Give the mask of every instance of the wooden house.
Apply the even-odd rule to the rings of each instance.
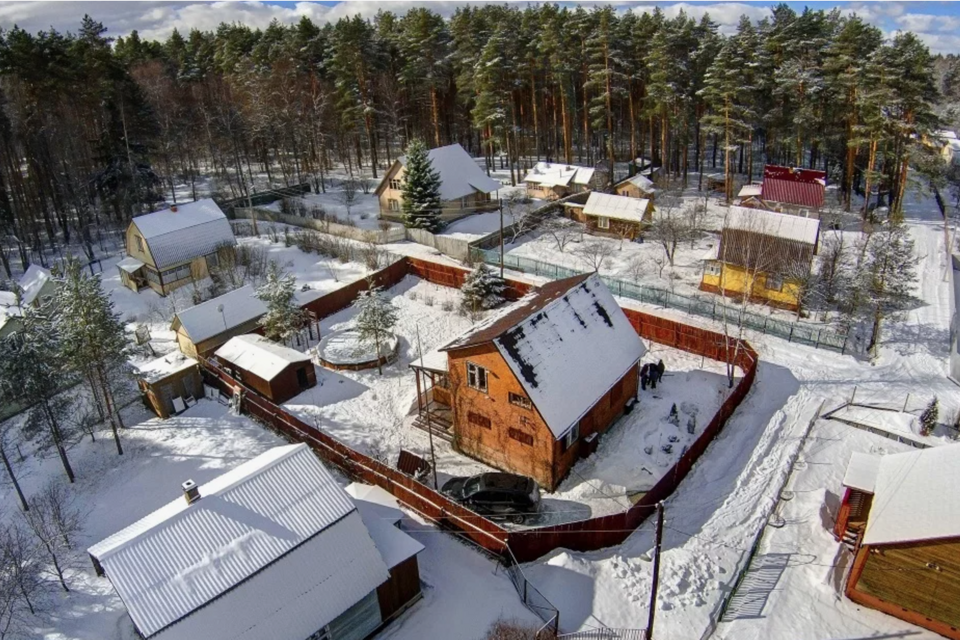
[[[826,181],[826,172],[816,170],[772,165],[765,165],[759,200],[763,201],[764,207],[778,212],[817,217],[824,204]]]
[[[432,166],[439,174],[441,182],[440,193],[442,204],[441,215],[450,217],[498,208],[496,201],[491,199],[490,194],[497,191],[502,185],[497,181],[492,179],[480,168],[475,160],[458,143],[430,150],[428,155]],[[387,171],[375,192],[378,198],[381,217],[392,218],[401,218],[403,200],[402,189],[405,172],[405,157],[400,157]]]
[[[197,361],[177,351],[136,366],[138,385],[145,403],[150,408],[163,419],[181,411],[193,400],[203,397],[203,384]]]
[[[354,486],[355,498],[342,488],[306,444],[277,446],[200,486],[190,480],[182,484],[183,495],[155,511],[130,514],[139,520],[88,549],[97,574],[108,577],[132,620],[137,637],[149,640],[364,640],[375,635],[421,597],[417,555],[424,547],[398,527],[402,514],[378,493]]]
[[[641,235],[643,230],[652,221],[653,205],[651,200],[602,193],[591,192],[585,204],[564,203],[564,209],[567,216],[585,224],[587,231],[595,235],[618,237],[632,240]]]
[[[316,385],[316,372],[310,356],[255,334],[248,334],[233,337],[217,350],[215,354],[222,367],[236,379],[276,404],[280,404],[290,399],[307,389]]]
[[[439,350],[447,356],[446,364],[439,362],[412,363],[418,374],[418,390],[424,391],[421,369],[430,369],[437,388],[445,392],[455,448],[496,468],[533,477],[541,486],[553,491],[580,457],[594,451],[599,438],[635,400],[638,383],[638,363],[645,351],[642,341],[599,277],[594,273],[551,282]],[[438,412],[431,412],[430,420],[439,419]],[[436,394],[428,398],[438,405]]]
[[[592,190],[601,184],[601,177],[594,168],[556,163],[538,162],[524,178],[527,193],[530,197],[551,200],[563,198],[574,194]]]
[[[840,512],[848,511],[844,533],[864,518],[865,523],[856,535],[855,554],[844,592],[854,602],[883,612],[955,640],[960,640],[960,491],[960,445],[953,444],[880,457],[866,465],[863,456],[854,457],[848,470],[856,478],[850,485]],[[860,511],[854,518],[854,499],[859,499]]]
[[[206,357],[234,336],[250,333],[258,329],[260,319],[267,311],[266,305],[257,297],[254,289],[250,284],[175,314],[170,328],[175,332],[180,351],[190,357]]]
[[[655,195],[656,190],[653,183],[649,178],[642,174],[638,173],[623,180],[614,185],[614,190],[617,195],[626,197],[653,200]]]
[[[237,245],[229,221],[212,199],[203,199],[194,202],[172,206],[168,209],[136,217],[130,222],[125,235],[126,257],[118,263],[122,283],[136,292],[147,286],[162,295],[208,275],[209,267],[215,266],[220,258],[219,251]]]
[[[759,303],[795,310],[801,303],[797,278],[809,271],[817,247],[819,234],[819,220],[756,209],[731,206],[725,218],[719,245],[706,256],[700,290],[740,297],[745,296]]]

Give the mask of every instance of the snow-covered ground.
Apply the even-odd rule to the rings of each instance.
[[[309,210],[320,209],[330,219],[336,222],[361,228],[374,230],[379,228],[379,201],[377,197],[372,191],[376,186],[376,182],[369,192],[365,194],[359,190],[352,195],[353,200],[348,207],[346,202],[349,198],[341,186],[333,186],[325,193],[315,193],[307,194],[299,198],[289,199],[294,202],[299,202]],[[281,211],[281,200],[263,207],[275,211]]]

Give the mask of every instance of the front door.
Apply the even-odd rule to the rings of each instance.
[[[305,369],[302,368],[297,370],[297,377],[298,383],[300,388],[303,389],[307,388],[309,383]]]

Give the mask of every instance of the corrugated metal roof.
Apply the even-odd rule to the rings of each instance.
[[[175,317],[195,344],[258,318],[266,313],[268,307],[256,296],[254,288],[249,284],[233,291],[180,312]]]
[[[501,183],[488,177],[475,161],[460,144],[454,144],[432,149],[427,153],[433,168],[439,173],[441,182],[440,195],[442,201],[449,201],[468,196],[476,192],[490,193],[501,188]],[[405,167],[406,159],[404,155],[397,160]]]
[[[222,625],[236,627],[234,616],[250,618],[249,606],[257,606],[258,598],[281,604],[304,596],[304,587],[310,584],[312,609],[325,607],[327,601],[335,603],[323,612],[332,619],[356,601],[345,602],[341,591],[368,592],[389,577],[384,564],[356,512],[353,502],[305,444],[276,447],[200,487],[201,498],[190,505],[181,497],[89,549],[89,553],[101,563],[140,632],[149,637],[204,606],[203,615],[176,625],[177,632],[162,637],[193,638],[240,637],[241,627],[235,635],[191,635],[185,630],[206,626],[204,622],[217,609],[229,616],[216,616]],[[249,589],[259,581],[273,584],[272,591]],[[217,608],[205,606],[229,590],[231,595],[216,600]],[[244,582],[256,573],[272,576]],[[271,637],[262,633],[242,637]],[[353,590],[354,579],[363,584]],[[242,582],[243,589],[231,590]]]
[[[813,245],[817,243],[819,228],[819,220],[815,218],[808,218],[758,209],[735,206],[731,206],[724,222],[724,229],[736,229]]]
[[[593,168],[556,163],[538,162],[524,178],[524,182],[530,182],[538,184],[544,187],[565,186],[569,184],[589,185],[595,172]]]
[[[235,245],[236,241],[227,218],[212,199],[203,199],[195,202],[177,205],[174,212],[172,208],[136,217],[132,220],[146,242],[157,267],[161,269],[214,252],[219,247],[226,244]]]
[[[767,165],[764,170],[764,176],[761,188],[761,198],[767,201],[792,204],[814,208],[819,208],[823,206],[826,182],[826,176],[825,172],[813,170]]]
[[[649,200],[645,199],[593,192],[589,196],[583,210],[584,215],[598,216],[638,223],[643,222],[645,214],[649,205]]]
[[[273,379],[291,364],[311,361],[310,356],[272,341],[262,336],[253,334],[232,337],[214,353],[219,359],[228,362],[261,378],[268,381]]]

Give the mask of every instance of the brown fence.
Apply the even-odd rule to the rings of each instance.
[[[407,272],[435,284],[460,289],[469,270],[453,266],[440,264],[415,258],[406,257]],[[506,287],[503,296],[509,300],[515,300],[525,295],[535,287],[531,284],[514,280],[505,278]]]
[[[315,314],[320,319],[324,318],[351,305],[361,291],[368,290],[371,281],[376,286],[388,288],[397,284],[408,274],[407,259],[401,259],[386,267],[371,274],[367,278],[359,280],[317,298],[303,305],[304,309]]]

